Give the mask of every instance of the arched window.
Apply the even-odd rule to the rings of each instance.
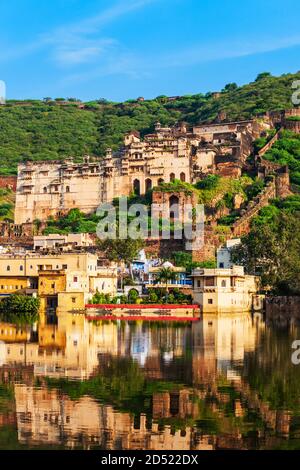
[[[152,180],[148,178],[148,179],[145,180],[145,190],[147,193],[150,189],[151,191],[152,185]]]
[[[173,173],[171,173],[170,176],[170,182],[174,182],[175,178],[175,174]]]
[[[222,280],[221,286],[224,287],[226,287],[226,280]]]
[[[47,187],[44,187],[43,190],[44,193],[47,193]]]
[[[170,220],[179,219],[179,199],[177,196],[173,195],[172,195],[169,200],[170,216]]]
[[[66,193],[69,193],[70,191],[70,187],[68,186],[66,186]]]
[[[160,185],[164,183],[164,179],[163,178],[159,178],[161,179],[158,179],[158,185]]]
[[[184,182],[186,181],[186,177],[184,172],[181,172],[180,175],[180,179],[183,183]]]
[[[133,191],[135,195],[140,195],[140,181],[137,179],[135,179],[133,183]]]

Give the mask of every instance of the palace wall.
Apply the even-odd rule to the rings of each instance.
[[[95,159],[85,156],[83,163],[74,163],[72,159],[61,161],[27,162],[19,164],[16,194],[15,224],[32,223],[35,220],[45,221],[50,217],[63,217],[71,208],[77,208],[86,213],[94,213],[101,203],[112,202],[115,197],[128,196],[133,193],[142,195],[163,182],[178,180],[183,182],[194,183],[208,174],[219,174],[226,177],[237,178],[241,175],[241,169],[251,151],[253,140],[262,128],[256,121],[246,121],[233,123],[211,124],[196,127],[189,131],[184,124],[170,128],[164,128],[157,122],[154,132],[141,139],[138,132],[133,131],[125,135],[123,146],[117,153],[108,148],[105,157]]]

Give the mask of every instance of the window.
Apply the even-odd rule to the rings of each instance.
[[[23,271],[23,266],[20,266],[20,271]]]
[[[208,299],[208,304],[211,304],[209,305],[213,304],[213,299]]]
[[[68,265],[67,264],[63,264],[62,267],[62,269],[66,270],[68,267]]]
[[[74,303],[75,305],[76,301],[76,297],[72,297],[72,303]]]
[[[222,268],[220,269],[224,268],[224,263],[222,262],[220,263],[219,264],[219,268]]]
[[[141,192],[140,183],[141,182],[137,179],[135,179],[133,183],[133,191],[135,195],[139,196]]]
[[[146,192],[150,191],[152,187],[152,180],[148,178],[148,179],[145,180],[145,188]]]
[[[47,191],[47,187],[44,187],[43,190],[43,191],[46,195]]]
[[[226,280],[222,280],[221,286],[224,287],[226,287]]]
[[[7,267],[7,271],[10,271],[11,269],[9,265]]]
[[[68,185],[66,188],[66,193],[69,193],[70,192],[70,188]]]
[[[197,280],[197,287],[201,287],[201,280]]]
[[[73,277],[73,282],[76,283],[78,282],[78,277],[76,276]]]
[[[205,286],[212,287],[215,285],[215,281],[214,277],[206,277],[205,280]]]
[[[55,287],[55,283],[52,283],[51,286],[52,289],[56,288]]]

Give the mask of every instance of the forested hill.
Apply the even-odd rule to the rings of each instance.
[[[233,83],[229,84],[219,93],[209,93],[170,98],[162,96],[152,100],[132,100],[122,103],[112,103],[103,99],[79,105],[74,99],[65,100],[61,98],[38,101],[7,102],[5,106],[0,106],[0,174],[16,174],[17,162],[24,160],[44,160],[58,159],[72,156],[80,160],[85,153],[101,156],[107,147],[118,148],[122,143],[124,133],[133,129],[146,133],[152,130],[155,122],[159,121],[164,125],[171,125],[178,121],[185,121],[191,124],[214,121],[220,111],[225,112],[228,120],[249,118],[263,112],[291,108],[292,82],[300,79],[300,72],[274,77],[266,73],[260,74],[254,82],[240,87]]]

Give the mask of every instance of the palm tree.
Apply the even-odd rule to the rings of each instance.
[[[177,273],[170,267],[162,267],[156,279],[156,283],[164,283],[166,288],[166,302],[167,304],[169,290],[168,289],[168,285],[169,281],[172,281],[177,279]]]

